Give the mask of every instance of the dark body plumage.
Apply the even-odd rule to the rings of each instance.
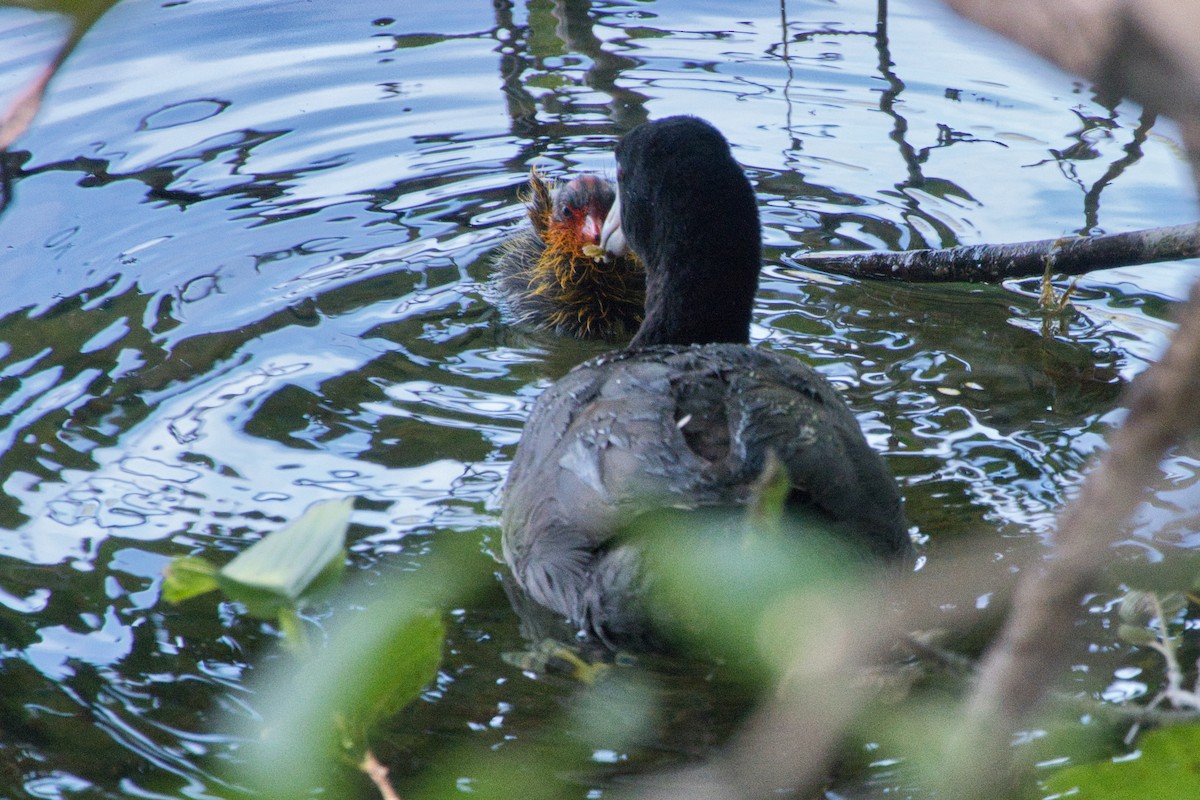
[[[523,591],[585,632],[613,647],[644,647],[659,641],[641,602],[646,583],[637,546],[620,540],[621,529],[644,512],[662,509],[744,506],[771,450],[787,468],[793,488],[788,501],[882,557],[906,557],[912,552],[897,487],[881,458],[868,446],[853,414],[825,379],[796,359],[747,346],[750,314],[759,268],[760,238],[754,194],[720,134],[705,122],[685,116],[646,124],[627,135],[618,148],[621,198],[617,209],[628,244],[643,257],[647,270],[647,315],[631,347],[583,363],[542,394],[528,420],[504,490],[502,521],[504,555]]]
[[[530,174],[527,204],[529,227],[517,231],[503,244],[495,261],[494,287],[500,301],[517,324],[579,338],[615,340],[631,337],[642,321],[644,306],[644,270],[633,254],[605,260],[586,255],[581,248],[598,242],[600,225],[616,197],[611,184],[595,175],[583,175],[554,190],[535,172]]]

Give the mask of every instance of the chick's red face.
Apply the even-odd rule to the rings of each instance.
[[[555,222],[571,229],[583,244],[599,244],[601,228],[615,197],[612,187],[598,176],[586,175],[574,179],[562,188],[557,197],[553,218]]]

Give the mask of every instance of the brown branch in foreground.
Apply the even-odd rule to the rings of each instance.
[[[996,769],[995,780],[1007,769],[1006,752],[1010,736],[1042,701],[1048,689],[1068,664],[1070,633],[1078,617],[1081,598],[1096,586],[1099,575],[1111,557],[1110,546],[1121,536],[1125,522],[1144,498],[1146,490],[1159,475],[1159,464],[1167,451],[1200,425],[1200,334],[1200,284],[1179,313],[1179,327],[1163,357],[1131,382],[1126,399],[1128,415],[1123,425],[1109,437],[1110,448],[1084,482],[1079,495],[1060,516],[1053,557],[1039,570],[1029,572],[1018,586],[1006,627],[985,656],[964,724],[959,764],[971,763],[972,775],[957,788],[995,787],[994,781],[980,779],[980,770]]]
[[[1179,326],[1161,360],[1147,369],[1129,387],[1126,399],[1129,412],[1124,424],[1109,437],[1110,448],[1084,482],[1079,495],[1059,517],[1054,556],[1041,570],[1027,572],[1018,586],[1005,628],[985,656],[952,759],[960,797],[993,796],[1009,769],[1011,736],[1040,704],[1069,661],[1068,633],[1076,621],[1084,594],[1093,587],[1127,519],[1143,499],[1166,451],[1200,425],[1200,405],[1194,401],[1200,388],[1200,286],[1193,286],[1190,298],[1179,311]],[[1003,34],[1070,71],[1096,81],[1102,90],[1134,99],[1150,110],[1170,115],[1180,126],[1196,180],[1200,179],[1200,4],[1158,0],[1005,0],[946,0],[956,11]]]
[[[1062,275],[1078,275],[1097,270],[1200,257],[1200,222],[1107,235],[1073,237],[1007,244],[982,244],[939,249],[794,254],[792,258],[797,264],[825,272],[853,277],[921,282],[952,282],[995,283],[1010,279],[1043,276],[1050,259],[1049,272]]]

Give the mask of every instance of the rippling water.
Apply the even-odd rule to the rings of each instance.
[[[1109,426],[1120,388],[1164,343],[1168,303],[1197,271],[1184,263],[1096,273],[1080,281],[1071,311],[1049,321],[1037,310],[1037,281],[990,288],[859,283],[800,270],[788,256],[798,250],[937,246],[1125,230],[1194,220],[1195,211],[1174,131],[1127,105],[1105,107],[1088,87],[921,1],[893,3],[882,26],[868,3],[825,4],[608,2],[403,4],[124,0],[103,17],[56,78],[34,125],[3,158],[5,206],[0,218],[0,678],[5,685],[0,753],[5,794],[115,796],[151,791],[202,797],[215,781],[206,770],[233,746],[211,728],[211,711],[252,704],[242,680],[273,635],[228,606],[167,607],[159,598],[161,567],[177,554],[235,552],[319,498],[357,495],[351,562],[365,574],[415,568],[443,536],[495,525],[498,490],[532,400],[551,379],[601,348],[512,330],[485,299],[489,253],[523,216],[515,194],[534,164],[553,175],[612,170],[611,147],[621,132],[647,118],[697,112],[723,129],[758,189],[768,251],[753,336],[809,361],[840,385],[903,484],[911,517],[932,542],[987,530],[1002,558],[1010,539],[1041,538]],[[524,681],[498,655],[521,642],[503,599],[454,618],[454,650],[419,722],[442,736],[504,741],[531,733],[557,693]],[[0,101],[7,103],[49,58],[64,29],[53,17],[0,8]],[[1169,486],[1132,529],[1127,546],[1152,553],[1200,542],[1170,511],[1195,506],[1197,460],[1182,454],[1169,464]],[[476,730],[467,721],[492,718],[504,704],[510,720]],[[715,741],[728,722],[714,721],[695,737]]]

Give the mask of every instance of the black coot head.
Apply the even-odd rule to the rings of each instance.
[[[662,261],[656,255],[673,245],[708,246],[714,256],[732,252],[740,256],[752,255],[756,271],[761,247],[756,203],[751,185],[733,157],[728,142],[716,128],[700,118],[679,115],[641,125],[626,135],[617,146],[618,180],[622,201],[622,225],[628,245],[648,262]]]
[[[634,341],[635,345],[748,341],[750,316],[760,268],[761,235],[754,191],[721,133],[708,122],[691,116],[679,116],[646,123],[626,134],[617,147],[619,203],[605,225],[606,234],[616,227],[616,213],[625,244],[642,258],[647,272],[646,320]]]

